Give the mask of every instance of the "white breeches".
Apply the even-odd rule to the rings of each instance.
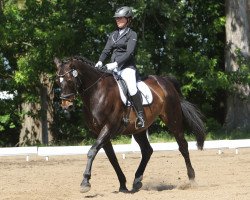
[[[125,81],[128,88],[128,91],[131,96],[135,95],[137,93],[136,80],[136,70],[130,68],[126,68],[118,72],[124,80]]]

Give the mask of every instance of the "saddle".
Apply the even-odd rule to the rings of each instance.
[[[115,72],[113,72],[113,75],[118,85],[120,96],[123,103],[127,106],[131,106],[131,104],[130,100],[127,86],[125,82],[120,75]],[[152,93],[150,89],[149,88],[146,83],[140,80],[138,81],[137,82],[137,88],[140,93],[141,93],[142,101],[142,105],[149,105],[152,103],[153,99]]]

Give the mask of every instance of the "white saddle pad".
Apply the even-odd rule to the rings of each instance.
[[[143,105],[147,105],[152,103],[153,99],[152,93],[148,86],[143,81],[139,81],[138,83],[137,81],[137,86],[138,90],[140,90],[143,101],[142,102]],[[122,89],[118,83],[117,83],[118,85],[121,99],[126,106],[127,98],[124,94],[122,90]],[[132,105],[131,104],[128,100],[128,106]]]

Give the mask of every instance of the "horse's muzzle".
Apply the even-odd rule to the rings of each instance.
[[[61,95],[60,98],[62,100],[61,103],[61,107],[63,110],[72,111],[74,109],[74,105],[73,102],[75,99],[75,94],[73,93],[69,93],[71,94]]]
[[[66,110],[71,111],[75,108],[74,107],[73,101],[64,99],[62,99],[61,106],[63,110]]]

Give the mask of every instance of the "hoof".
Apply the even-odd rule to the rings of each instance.
[[[142,186],[143,185],[142,182],[138,182],[133,184],[133,189],[134,191],[138,191]]]
[[[85,193],[89,191],[90,191],[91,187],[91,185],[89,184],[84,184],[86,185],[81,185],[80,191],[81,193]]]
[[[124,188],[119,188],[119,192],[126,193],[130,192],[129,191],[126,187]]]
[[[135,179],[133,185],[133,190],[137,191],[138,190],[143,186],[141,185],[143,185],[141,181],[142,181],[143,177],[141,175],[140,177]]]

